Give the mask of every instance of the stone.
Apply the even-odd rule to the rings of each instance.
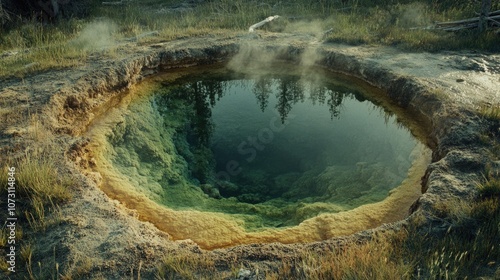
[[[237,275],[237,279],[240,280],[244,280],[251,279],[252,273],[250,270],[244,269],[240,269]]]

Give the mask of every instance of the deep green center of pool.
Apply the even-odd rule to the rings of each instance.
[[[411,162],[410,155],[417,143],[408,130],[400,125],[395,118],[366,99],[364,93],[331,79],[317,77],[306,79],[300,76],[289,75],[252,78],[241,76],[216,77],[200,75],[162,84],[148,97],[137,101],[130,105],[124,119],[109,138],[115,149],[111,157],[114,165],[140,190],[156,201],[174,209],[188,209],[227,213],[239,218],[247,229],[253,230],[264,227],[277,227],[295,225],[320,213],[345,211],[367,203],[381,201],[406,178]]]

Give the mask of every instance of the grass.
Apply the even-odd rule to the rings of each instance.
[[[28,154],[11,165],[17,168],[14,176],[16,180],[16,201],[17,205],[18,217],[23,216],[34,231],[43,230],[52,222],[46,219],[48,211],[52,213],[57,213],[59,204],[69,200],[72,197],[68,188],[72,182],[68,179],[62,179],[57,170],[50,159],[36,157]],[[7,166],[4,166],[0,175],[1,195],[6,195],[7,190],[6,188],[8,180],[7,173]]]
[[[173,10],[167,10],[178,5],[179,1],[169,1],[152,0],[148,1],[131,1],[120,7],[108,6],[92,1],[92,16],[85,19],[65,19],[53,25],[42,24],[35,21],[20,23],[17,27],[5,31],[0,38],[0,52],[10,51],[18,54],[1,58],[0,69],[0,77],[6,77],[11,75],[22,76],[33,72],[72,67],[83,64],[89,54],[98,50],[77,43],[88,26],[98,19],[105,18],[117,26],[108,36],[113,37],[112,44],[124,38],[134,37],[142,33],[157,30],[161,36],[144,40],[167,40],[211,34],[228,35],[238,32],[246,32],[249,26],[271,15],[277,14],[283,16],[271,24],[266,25],[261,29],[271,31],[302,32],[318,34],[330,29],[329,33],[324,39],[328,42],[338,42],[352,44],[377,44],[395,46],[412,51],[430,51],[468,49],[477,49],[493,51],[500,51],[499,36],[491,32],[477,34],[470,32],[448,33],[424,29],[436,21],[450,20],[473,16],[480,7],[469,1],[459,4],[454,1],[392,1],[362,0],[350,1],[347,7],[342,6],[339,1],[295,1],[286,3],[275,0],[264,2],[236,0],[220,0],[206,1],[193,8]],[[90,36],[103,36],[97,30]],[[500,4],[494,3],[493,9],[500,9]]]
[[[498,199],[500,196],[500,177],[498,173],[491,173],[491,171],[487,173],[487,177],[486,177],[484,182],[480,184],[478,184],[478,187],[480,195],[483,199],[491,200]]]
[[[71,39],[81,30],[80,21],[72,19],[54,26],[44,25],[34,21],[28,22],[0,37],[0,52],[10,51],[11,55],[3,58],[0,67],[0,76],[7,76],[13,73],[17,76],[22,76],[27,73],[45,70],[72,67],[80,64],[80,60],[87,55],[86,51],[70,43]]]
[[[481,200],[473,205],[471,211],[472,217],[464,223],[453,224],[446,233],[439,237],[430,232],[421,236],[422,230],[409,230],[393,234],[392,237],[374,240],[364,244],[352,246],[341,250],[329,252],[325,254],[315,254],[305,253],[298,263],[285,262],[278,272],[270,274],[268,279],[415,279],[463,279],[467,277],[493,274],[488,269],[491,265],[495,265],[500,257],[498,246],[500,239],[500,212],[499,201],[498,197]]]
[[[493,51],[500,51],[498,35],[491,32],[476,35],[475,31],[450,33],[426,28],[437,21],[446,21],[452,19],[459,19],[467,15],[467,11],[473,15],[473,9],[455,10],[449,10],[439,13],[431,9],[431,6],[420,3],[409,3],[382,7],[360,8],[348,13],[340,13],[334,17],[333,31],[327,36],[327,41],[354,44],[378,44],[398,47],[405,50],[414,51],[436,51],[445,50],[478,49]]]
[[[500,120],[500,106],[499,104],[495,104],[493,105],[485,105],[480,107],[479,110],[479,114],[488,120],[492,120],[496,121]]]
[[[73,181],[67,179],[62,179],[53,163],[52,158],[44,155],[44,152],[38,153],[26,153],[24,156],[5,165],[0,170],[0,195],[7,198],[7,188],[9,180],[8,167],[15,167],[15,190],[16,216],[18,220],[16,228],[16,243],[19,248],[20,259],[24,262],[27,274],[32,276],[32,260],[34,256],[33,242],[35,241],[36,232],[44,231],[49,226],[54,225],[59,223],[61,218],[59,205],[67,201],[72,197],[69,188]],[[7,229],[4,225],[0,232],[0,245],[5,246],[7,241]],[[3,259],[0,264],[0,268],[5,271],[8,267]],[[28,232],[32,238],[25,240],[23,232]],[[39,137],[43,137],[40,135],[33,135]]]
[[[306,250],[296,255],[282,256],[283,261],[276,270],[265,271],[265,279],[434,279],[462,279],[486,276],[492,276],[499,267],[500,253],[498,249],[500,242],[500,177],[490,172],[482,183],[478,185],[478,196],[475,202],[452,199],[437,205],[437,215],[445,226],[444,230],[430,230],[422,221],[425,217],[416,218],[409,226],[398,231],[388,232],[375,236],[369,241],[347,245],[329,250]],[[221,279],[228,276],[215,269],[214,261],[202,255],[188,253],[166,257],[158,269],[158,279]]]
[[[373,241],[360,244],[355,244],[334,250],[319,253],[313,252],[305,252],[297,259],[284,261],[279,271],[267,275],[267,279],[402,279],[410,269],[410,265],[405,263],[403,259],[396,259],[393,257],[400,254],[400,248],[392,245],[395,243],[400,243],[402,240],[395,240],[403,237],[403,235],[392,235],[389,240],[381,236]]]
[[[235,274],[231,272],[229,273],[219,272],[216,267],[214,260],[210,258],[205,254],[200,255],[187,253],[178,253],[164,257],[160,265],[157,270],[157,274],[156,278],[160,280],[167,279],[223,279],[227,278],[228,274]]]

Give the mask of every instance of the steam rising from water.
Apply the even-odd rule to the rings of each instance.
[[[82,49],[87,50],[94,50],[114,46],[116,42],[114,36],[117,30],[117,25],[110,21],[102,20],[98,20],[100,21],[95,21],[88,24],[83,28],[78,37],[74,39],[73,43]]]
[[[227,65],[227,68],[236,72],[245,73],[245,74],[257,79],[260,77],[269,75],[272,66],[278,61],[283,60],[288,60],[289,56],[294,56],[294,61],[296,58],[296,53],[299,49],[294,49],[293,46],[285,45],[273,50],[269,50],[260,45],[257,41],[250,41],[247,43],[242,45],[239,52],[233,57]],[[317,51],[317,45],[314,41],[308,46],[300,51],[298,58],[298,64],[302,66],[302,76],[308,76],[309,68],[313,66],[321,59],[321,55]]]
[[[412,3],[407,5],[401,6],[401,11],[400,24],[402,27],[406,27],[411,28],[411,27],[424,26],[433,23],[427,14],[428,7],[421,3]]]

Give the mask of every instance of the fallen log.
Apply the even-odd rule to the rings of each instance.
[[[458,26],[454,26],[445,28],[440,29],[442,30],[445,31],[458,31],[468,29],[473,29],[478,27],[478,24],[476,23],[471,24]]]
[[[106,2],[102,2],[102,5],[105,5],[114,6],[122,5],[127,4],[125,3],[129,1],[120,0],[122,1]]]
[[[492,22],[494,24],[500,27],[500,22],[495,20],[496,19],[488,18],[487,19],[487,20]]]
[[[488,14],[488,16],[500,15],[500,10],[496,10],[498,11],[493,11]],[[476,13],[478,12],[474,13],[479,16],[480,14],[481,13]]]
[[[480,18],[478,17],[473,17],[475,18],[471,18],[462,20],[445,22],[437,22],[436,25],[439,26],[457,25],[471,23],[475,23],[479,22]],[[500,19],[500,15],[494,15],[493,16],[489,16],[485,19]]]
[[[438,22],[434,25],[436,29],[440,29],[446,31],[457,31],[467,29],[480,28],[481,17],[475,17],[473,18],[465,19],[456,21],[444,22]],[[496,26],[500,26],[500,11],[497,11],[490,13],[488,17],[484,18],[490,27]]]
[[[249,27],[249,32],[254,32],[256,28],[258,28],[269,22],[273,21],[273,20],[278,18],[281,16],[277,15],[274,15],[276,16],[271,16],[262,21],[255,24]]]

